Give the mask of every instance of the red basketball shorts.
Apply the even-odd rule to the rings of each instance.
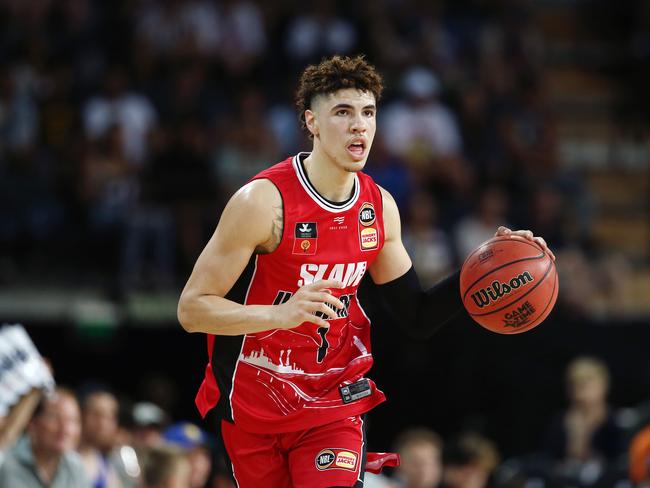
[[[301,431],[279,434],[254,434],[243,431],[233,424],[222,420],[222,435],[226,449],[231,461],[234,476],[240,488],[305,488],[362,487],[365,462],[365,431],[362,417],[354,416],[328,424]]]

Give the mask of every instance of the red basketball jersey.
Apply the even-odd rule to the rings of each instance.
[[[328,320],[328,329],[306,322],[293,329],[277,329],[234,337],[208,335],[208,351],[210,359],[196,402],[202,415],[217,405],[221,416],[238,424],[242,429],[259,433],[278,433],[303,429],[363,413],[385,400],[384,394],[365,375],[373,363],[370,341],[370,322],[357,300],[357,287],[384,243],[381,191],[370,177],[360,172],[355,175],[353,195],[346,203],[330,202],[318,194],[306,176],[302,162],[307,153],[301,153],[258,174],[254,179],[266,178],[275,184],[282,196],[284,220],[283,235],[278,248],[271,253],[255,255],[227,298],[246,304],[282,304],[302,286],[323,279],[335,279],[343,282],[344,288],[331,291],[346,305],[337,311],[337,318]]]

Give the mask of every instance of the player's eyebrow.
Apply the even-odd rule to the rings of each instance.
[[[351,109],[355,108],[350,104],[344,103],[340,103],[336,105],[330,110],[334,111],[340,109]],[[376,110],[376,108],[375,104],[370,104],[363,107],[362,110]]]

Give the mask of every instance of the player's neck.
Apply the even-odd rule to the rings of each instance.
[[[336,164],[324,151],[320,151],[315,147],[309,156],[304,161],[304,167],[310,181],[319,194],[323,197],[333,202],[342,202],[350,198],[354,185],[355,173],[347,171]]]

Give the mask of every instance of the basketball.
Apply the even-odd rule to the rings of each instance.
[[[558,294],[558,277],[554,262],[538,245],[522,237],[516,236],[500,236],[491,239],[482,244],[467,257],[461,269],[460,282],[460,290],[463,303],[470,316],[484,328],[500,334],[516,334],[528,331],[542,323],[554,307]]]

